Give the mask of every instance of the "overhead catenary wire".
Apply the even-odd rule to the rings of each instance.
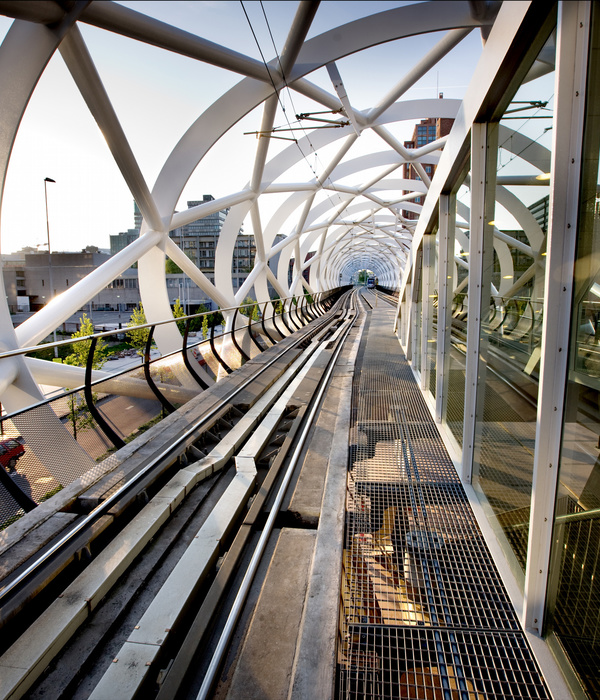
[[[249,16],[244,5],[243,0],[239,0],[260,54],[262,60],[268,72],[268,74],[289,129],[293,132],[298,130],[302,132],[308,143],[311,150],[323,170],[324,167],[312,142],[309,134],[300,122],[298,127],[293,127],[289,119],[281,97],[282,90],[278,90],[274,81],[272,74]],[[287,91],[289,100],[293,110],[296,111],[288,81],[282,66],[280,57],[266,13],[264,6],[261,0],[260,5],[271,40],[281,75],[283,84]],[[298,141],[299,140],[295,140],[296,145],[303,159],[314,176],[316,181],[320,184],[321,189],[325,191],[323,185],[317,173],[316,168],[312,166],[307,156]],[[337,191],[329,175],[324,182],[329,182],[331,189],[335,191],[341,205],[345,205],[345,202]],[[328,192],[327,196],[333,206],[334,204],[330,194]]]

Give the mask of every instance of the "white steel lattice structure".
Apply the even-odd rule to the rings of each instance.
[[[172,259],[221,309],[239,305],[252,289],[258,301],[268,300],[268,282],[280,297],[327,290],[350,282],[353,273],[366,267],[374,272],[383,286],[396,288],[410,248],[415,222],[403,218],[402,210],[421,211],[412,200],[426,192],[430,182],[423,165],[437,163],[446,138],[417,149],[407,150],[394,134],[393,125],[426,117],[455,117],[460,101],[451,99],[402,100],[402,96],[475,28],[486,36],[493,16],[485,16],[485,3],[451,2],[437,4],[433,14],[427,5],[409,4],[339,26],[307,40],[319,3],[301,2],[280,56],[268,65],[114,3],[97,2],[75,6],[66,14],[52,1],[36,6],[5,1],[0,8],[7,15],[17,17],[3,43],[0,64],[2,100],[2,173],[5,178],[13,143],[32,91],[53,54],[59,51],[97,124],[144,218],[140,238],[13,331],[6,305],[2,310],[2,345],[5,350],[35,345],[133,263],[138,261],[141,298],[150,323],[172,316],[164,281],[165,255]],[[241,74],[242,80],[199,115],[168,156],[153,188],[144,178],[78,26],[85,22]],[[175,209],[186,182],[214,145],[227,138],[239,121],[252,111],[260,117],[260,137],[246,187],[178,214]],[[357,110],[345,90],[336,61],[380,44],[437,32],[433,48],[405,74],[395,66],[392,89],[370,108]],[[82,383],[73,368],[44,367],[17,357],[2,364],[0,383],[1,402],[12,412],[40,398],[35,379],[64,387]],[[219,239],[213,284],[188,258],[167,231],[228,207],[229,213]],[[315,128],[303,125],[292,132],[298,143],[275,141],[274,126],[282,116],[278,95],[285,89],[302,98],[312,112],[333,111],[329,124],[310,122]],[[236,237],[242,223],[253,229],[257,249],[254,267],[244,284],[235,293],[231,281],[231,261]],[[287,181],[287,174],[308,155],[318,159],[313,178],[305,182]],[[157,342],[163,354],[178,346],[180,336],[174,327],[157,329]],[[327,91],[311,81],[311,75],[325,66],[332,81]],[[420,179],[409,180],[397,176],[406,162],[411,163]],[[272,194],[284,195],[267,215],[260,204]],[[355,148],[371,136],[373,145],[366,154]],[[277,270],[268,266],[270,260],[278,255]],[[294,267],[290,285],[287,278],[291,259]],[[285,240],[274,244],[276,234],[285,234]],[[373,65],[372,70],[384,71],[390,67]],[[310,267],[308,283],[301,273]]]
[[[597,2],[423,2],[394,4],[302,2],[269,64],[116,3],[94,0],[88,3],[0,2],[0,12],[16,19],[0,48],[0,175],[4,189],[12,148],[32,92],[53,55],[60,52],[142,215],[140,238],[14,330],[6,303],[0,304],[0,400],[7,411],[17,411],[41,399],[38,382],[71,388],[82,383],[81,369],[26,359],[19,351],[35,345],[134,263],[138,263],[141,296],[149,322],[171,318],[164,263],[170,257],[224,312],[226,327],[232,328],[235,308],[249,295],[269,304],[269,286],[280,297],[325,292],[351,283],[363,269],[399,295],[396,320],[398,337],[474,503],[480,499],[483,535],[498,547],[512,595],[527,630],[541,638],[554,625],[556,656],[580,675],[568,679],[580,698],[580,680],[597,689],[598,646],[600,461],[600,319],[599,70],[600,19]],[[241,79],[195,117],[166,158],[153,185],[146,181],[86,45],[84,24],[185,57]],[[214,152],[245,129],[258,136],[243,186],[216,193],[217,199],[177,213],[187,183]],[[218,241],[213,281],[192,263],[168,231],[224,209],[229,211]],[[456,69],[469,74],[469,85],[459,99],[415,99],[415,86],[476,35],[478,56]],[[231,273],[236,238],[241,228],[255,236],[256,260],[245,282],[236,290]],[[357,55],[367,76],[387,78],[387,88],[360,108],[345,61]],[[415,149],[403,145],[416,122],[430,118],[454,119],[449,135]],[[156,341],[163,355],[181,346],[179,333],[172,323],[157,329]],[[56,419],[61,454],[88,459]],[[399,48],[410,42],[428,44],[416,57],[377,52],[384,46]],[[290,123],[282,98],[292,96],[302,123]],[[35,453],[44,464],[54,465],[50,439]],[[336,7],[336,22],[319,24],[322,11]],[[18,426],[26,437],[36,429],[23,420]],[[229,164],[232,172],[242,168],[234,151]],[[346,10],[361,7],[360,15],[346,21]],[[570,696],[561,680],[555,697]],[[408,163],[417,179],[403,176]]]

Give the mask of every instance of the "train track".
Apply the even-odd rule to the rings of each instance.
[[[0,697],[104,698],[109,697],[175,697],[202,675],[201,697],[208,697],[251,582],[274,524],[281,520],[280,507],[289,484],[297,472],[299,460],[335,361],[357,317],[356,294],[346,293],[328,313],[276,346],[252,363],[213,387],[197,418],[192,407],[168,420],[186,425],[173,430],[167,443],[155,447],[121,482],[110,476],[76,498],[69,527],[4,579],[0,593],[0,623],[4,632],[0,660]],[[215,655],[204,655],[198,664],[198,649],[218,630]],[[241,579],[241,593],[230,593],[235,578]],[[229,595],[228,609],[222,610]]]

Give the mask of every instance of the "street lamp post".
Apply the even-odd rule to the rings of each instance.
[[[47,233],[48,257],[49,278],[50,290],[50,302],[54,297],[53,274],[51,256],[50,231],[49,230],[48,202],[47,193],[47,183],[57,183],[54,179],[46,177],[44,180],[45,202],[46,215]],[[53,337],[54,343],[57,343],[56,332],[56,328],[53,331]],[[55,344],[54,347],[54,356],[58,358],[58,350]]]

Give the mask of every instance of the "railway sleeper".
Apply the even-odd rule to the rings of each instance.
[[[190,555],[182,559],[127,640],[118,655],[119,663],[111,664],[90,698],[104,698],[109,688],[119,687],[123,692],[123,697],[131,697],[147,692],[149,685],[153,685],[160,670],[164,668],[162,659],[174,633],[184,625],[186,617],[182,612],[194,595],[194,584],[189,575],[191,564],[187,564],[187,558],[194,562],[194,570],[204,577],[206,569],[213,569],[219,556],[219,544],[227,534],[213,531],[215,526],[212,522],[204,525],[198,535],[199,545],[190,550]],[[261,421],[257,429],[236,456],[236,478],[215,508],[216,522],[223,526],[223,511],[238,515],[246,506],[253,493],[257,474],[255,460],[276,430],[286,407],[288,398],[304,375],[300,374],[292,386]],[[248,516],[255,519],[268,493],[264,482],[253,500]],[[245,519],[241,531],[248,534],[240,536],[244,539],[251,534],[251,524]],[[290,381],[297,373],[297,368],[291,367],[289,373]],[[226,556],[217,575],[226,570]],[[271,475],[272,468],[267,475],[267,481]]]

